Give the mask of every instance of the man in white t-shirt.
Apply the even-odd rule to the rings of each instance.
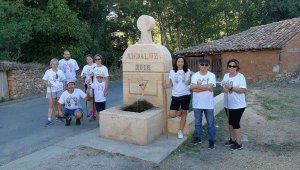
[[[193,92],[193,100],[192,100],[194,112],[195,120],[195,125],[196,137],[193,142],[195,144],[201,143],[202,141],[202,120],[203,112],[205,116],[207,121],[208,129],[208,138],[209,144],[208,149],[215,149],[216,133],[214,121],[214,98],[213,89],[216,85],[216,81],[215,74],[212,73],[208,71],[210,64],[209,66],[209,61],[206,59],[200,59],[199,64],[199,71],[193,74],[191,80],[191,85],[190,87]]]
[[[87,95],[81,90],[77,88],[75,88],[75,82],[71,80],[70,79],[67,83],[67,90],[63,92],[58,102],[62,105],[64,104],[64,107],[63,112],[66,118],[66,126],[70,126],[70,123],[72,119],[71,116],[75,116],[76,120],[76,125],[80,125],[81,124],[80,120],[82,116],[82,111],[80,99],[82,99],[86,100],[87,99]]]
[[[59,69],[62,70],[66,78],[66,82],[68,81],[72,81],[76,82],[76,71],[79,70],[79,67],[76,61],[77,60],[72,59],[71,56],[70,52],[67,50],[65,50],[63,54],[64,59],[59,60]]]

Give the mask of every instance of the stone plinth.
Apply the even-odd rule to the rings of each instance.
[[[112,139],[117,140],[125,141],[131,143],[142,145],[145,145],[150,143],[161,135],[163,130],[163,110],[159,108],[155,108],[139,113],[134,112],[122,111],[120,106],[116,106],[118,107],[113,107],[105,110],[101,112],[99,121],[100,127],[100,136],[103,137]]]
[[[172,60],[171,55],[167,48],[161,45],[153,44],[136,44],[129,47],[124,53],[122,58],[123,66],[123,90],[124,104],[127,105],[134,103],[138,97],[143,96],[145,100],[146,100],[156,106],[161,108],[165,105],[163,101],[163,89],[165,85],[169,82],[168,74],[172,67]],[[170,103],[170,97],[168,95],[166,103]]]
[[[195,120],[193,111],[187,114],[187,117],[185,126],[183,130],[184,135],[189,136],[193,134],[195,127],[194,128],[195,124]],[[180,123],[180,117],[177,117],[173,118],[169,118],[168,121],[168,132],[172,134],[177,134],[178,132],[179,127]]]

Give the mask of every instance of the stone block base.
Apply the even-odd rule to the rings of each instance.
[[[163,110],[159,108],[154,108],[140,113],[124,111],[121,110],[121,106],[116,106],[103,111],[100,114],[99,125],[100,123],[100,136],[103,137],[112,139],[117,140],[126,141],[130,143],[144,145],[151,143],[154,140],[161,136],[163,129]]]
[[[193,134],[195,128],[194,127],[195,123],[194,114],[195,113],[191,112],[187,114],[187,117],[185,126],[183,130],[184,135],[189,136]],[[180,123],[180,119],[181,119],[180,117],[177,117],[173,118],[169,118],[168,121],[168,132],[173,134],[177,134],[178,132],[179,127]]]

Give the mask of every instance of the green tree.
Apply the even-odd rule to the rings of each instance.
[[[21,3],[16,2],[12,2],[0,1],[0,59],[5,60],[15,61],[19,61],[23,56],[22,44],[29,42],[32,38],[31,33],[33,23],[33,19],[31,14],[31,10],[26,9],[26,7]]]

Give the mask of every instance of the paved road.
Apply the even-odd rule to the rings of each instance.
[[[81,126],[75,126],[73,121],[71,127],[65,127],[64,123],[56,122],[47,127],[44,126],[47,116],[48,102],[45,97],[39,97],[21,101],[14,101],[0,104],[0,166],[19,158],[54,144],[68,137],[72,136],[97,128],[98,125],[96,121],[90,121],[85,117]],[[110,107],[122,104],[123,97],[122,81],[114,81],[110,83],[109,96],[107,99],[107,106]]]

